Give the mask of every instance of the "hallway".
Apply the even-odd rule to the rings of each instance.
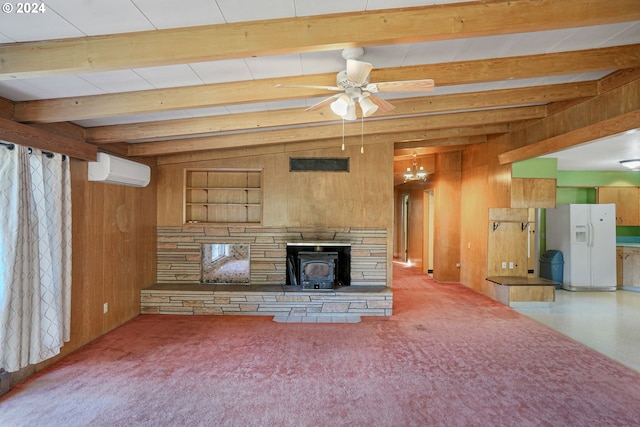
[[[556,290],[556,299],[551,308],[518,308],[517,311],[563,334],[636,371],[640,372],[640,292],[625,290],[620,290],[613,292],[574,292],[563,290]]]

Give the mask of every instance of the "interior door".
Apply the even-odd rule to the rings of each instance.
[[[403,194],[402,197],[402,251],[402,258],[404,262],[408,262],[408,234],[409,220],[408,216],[409,208],[409,194]]]

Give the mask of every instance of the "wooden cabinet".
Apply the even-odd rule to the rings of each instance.
[[[223,223],[228,224],[238,223],[260,225],[262,218],[262,170],[199,169],[186,169],[184,181],[184,223]]]
[[[616,248],[616,269],[617,287],[619,288],[623,286],[623,278],[624,272],[623,268],[624,264],[624,247],[618,246]]]
[[[635,226],[640,225],[640,199],[638,187],[600,187],[598,190],[598,203],[603,204],[612,203],[616,205],[616,225],[621,226]]]
[[[526,178],[512,178],[511,185],[511,208],[555,208],[556,204],[556,179]]]
[[[623,251],[622,260],[622,285],[625,287],[640,287],[640,247],[622,247]]]

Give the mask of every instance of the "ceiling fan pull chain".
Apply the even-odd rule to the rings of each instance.
[[[362,116],[361,121],[361,149],[360,151],[362,155],[364,152],[364,135],[363,137],[364,129],[364,116]]]
[[[346,150],[345,149],[345,121],[343,117],[342,122],[342,151]]]

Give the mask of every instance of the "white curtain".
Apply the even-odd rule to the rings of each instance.
[[[41,151],[13,144],[11,149],[4,145],[0,145],[0,253],[2,259],[0,263],[0,367],[11,372],[47,359],[58,354],[64,343],[70,339],[71,244],[71,194],[69,161],[59,154],[45,155]]]

